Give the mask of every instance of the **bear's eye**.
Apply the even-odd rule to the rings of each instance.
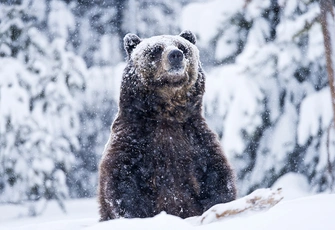
[[[178,49],[182,51],[184,55],[188,53],[188,51],[186,47],[184,45],[180,44],[178,45]]]
[[[160,58],[163,51],[163,47],[159,46],[154,46],[149,55],[152,60],[156,60]]]

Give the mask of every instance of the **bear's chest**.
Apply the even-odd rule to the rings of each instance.
[[[132,136],[131,149],[128,156],[124,158],[130,167],[120,168],[121,171],[126,170],[127,175],[134,175],[137,179],[137,184],[144,190],[151,194],[160,206],[156,210],[169,210],[166,205],[171,204],[179,204],[173,206],[178,207],[186,206],[182,203],[189,202],[194,197],[199,196],[203,172],[198,165],[206,164],[201,157],[203,155],[199,144],[197,144],[197,140],[194,129],[191,125],[169,124],[156,122],[154,123],[147,123],[139,128],[133,129],[135,131]],[[140,132],[140,135],[136,132]]]
[[[195,167],[195,163],[199,157],[200,151],[194,143],[194,141],[188,131],[182,126],[174,126],[162,124],[158,124],[147,137],[147,147],[144,154],[147,156],[147,160],[151,162],[153,171],[151,171],[153,180],[158,187],[162,187],[164,184],[172,189],[178,186],[184,186],[191,179],[190,177],[194,176]]]
[[[160,124],[158,123],[151,133],[147,136],[148,140],[147,151],[152,154],[153,159],[172,166],[177,166],[181,164],[185,164],[197,154],[197,150],[192,142],[194,142],[188,130],[185,129],[184,126],[178,124],[176,125],[172,125]]]

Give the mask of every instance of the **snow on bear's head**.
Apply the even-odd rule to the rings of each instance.
[[[168,35],[156,36],[145,39],[140,39],[136,34],[127,34],[124,38],[124,46],[128,56],[128,62],[134,66],[135,73],[139,76],[142,82],[147,85],[172,88],[176,88],[187,85],[191,86],[194,84],[198,76],[198,72],[200,67],[199,52],[195,45],[196,39],[193,33],[189,31],[183,31],[180,35],[174,36]]]

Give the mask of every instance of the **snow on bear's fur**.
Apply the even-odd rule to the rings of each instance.
[[[141,217],[151,217],[163,211],[183,218],[200,215],[215,204],[228,202],[236,198],[236,192],[233,172],[221,148],[217,137],[208,127],[202,115],[202,100],[204,92],[205,77],[199,59],[199,52],[195,45],[196,40],[194,35],[187,30],[176,36],[165,35],[142,39],[133,34],[127,34],[124,39],[124,45],[128,56],[127,65],[124,71],[121,86],[118,114],[112,125],[112,131],[100,164],[99,177],[99,197],[101,221],[122,217],[130,218]]]

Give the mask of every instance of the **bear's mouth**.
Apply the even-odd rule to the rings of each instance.
[[[175,75],[173,74],[179,75],[184,74],[185,70],[185,65],[184,67],[183,63],[181,63],[171,66],[169,70],[168,69],[168,74]]]
[[[168,74],[163,75],[156,80],[159,85],[162,86],[180,87],[185,84],[188,80],[188,74],[179,70],[172,70],[168,72],[166,73]]]

